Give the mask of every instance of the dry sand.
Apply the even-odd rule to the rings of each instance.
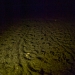
[[[30,20],[26,20],[24,21],[19,23],[15,25],[16,24],[11,25],[11,27],[6,31],[5,31],[3,35],[0,35],[0,75],[75,75],[75,25],[74,23],[58,21],[44,21]]]

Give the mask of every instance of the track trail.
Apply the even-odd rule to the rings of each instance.
[[[13,25],[2,35],[0,35],[0,75],[75,75],[75,38],[74,34],[75,32],[75,28],[72,23],[59,22],[41,21],[27,20],[24,22],[22,22],[18,24],[14,25]]]

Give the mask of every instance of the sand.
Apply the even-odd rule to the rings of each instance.
[[[39,20],[41,21],[35,20],[22,20],[24,21],[14,24],[13,24],[1,35],[0,36],[0,75],[75,75],[75,25],[74,23],[59,21],[55,21],[45,20],[47,21]]]

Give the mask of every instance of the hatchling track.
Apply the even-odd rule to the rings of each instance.
[[[0,36],[0,68],[0,74],[3,75],[67,75],[75,75],[75,35],[74,37],[75,29],[74,24],[70,23],[63,22],[59,22],[51,21],[53,22],[47,21],[41,21],[27,20],[25,21],[20,23],[16,25],[12,25],[4,34]]]

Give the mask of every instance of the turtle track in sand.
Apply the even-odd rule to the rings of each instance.
[[[68,23],[59,21],[60,22],[55,21],[49,22],[51,21],[41,21],[27,20],[25,21],[20,23],[16,25],[12,25],[4,34],[0,36],[0,74],[3,75],[66,75],[66,74],[70,75],[74,75],[75,74],[74,70],[75,72],[75,38],[74,34],[75,32],[75,28],[72,23]]]

